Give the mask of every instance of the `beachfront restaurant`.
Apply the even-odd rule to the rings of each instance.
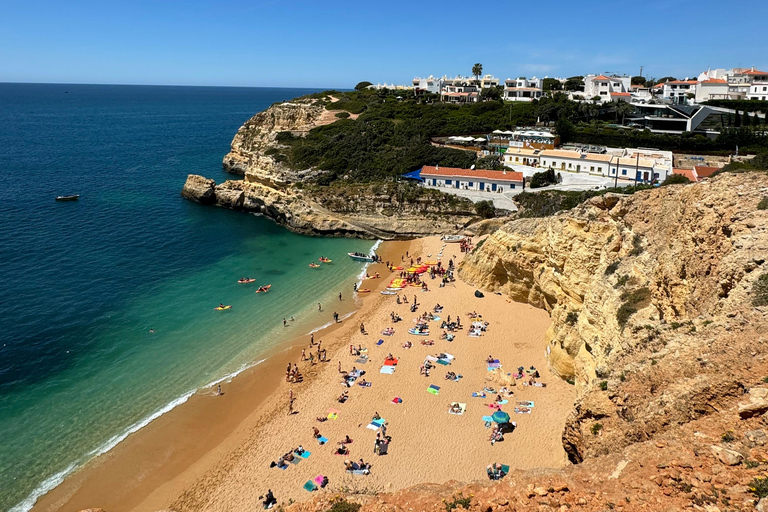
[[[500,193],[510,190],[523,189],[523,173],[511,171],[500,171],[481,169],[467,169],[433,166],[425,166],[418,172],[424,186],[432,188],[485,191],[483,192]]]

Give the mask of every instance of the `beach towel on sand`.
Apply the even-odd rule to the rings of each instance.
[[[395,371],[396,367],[394,366],[382,366],[380,370],[380,373],[385,374],[393,374]]]
[[[473,397],[480,398],[485,398],[486,396],[487,395],[483,392],[481,393],[473,392],[471,396]]]
[[[459,412],[454,412],[449,409],[449,414],[459,415],[463,415],[466,410],[466,403],[458,403],[460,410]],[[451,404],[451,408],[455,403],[455,402]]]
[[[319,476],[315,477],[314,481],[318,486],[322,486],[322,482],[324,481],[324,476],[322,475],[317,475]]]
[[[313,491],[317,490],[317,486],[312,480],[308,480],[303,486],[303,489],[309,492],[313,492]]]
[[[371,387],[372,383],[370,382],[359,382],[358,385],[362,387]]]
[[[518,406],[533,408],[535,406],[535,402],[533,401],[517,401],[516,404]]]
[[[355,361],[356,363],[361,364],[366,364],[368,360],[367,358],[357,358]]]
[[[297,455],[300,457],[306,459],[311,455],[311,452],[310,452],[306,450],[300,454]]]
[[[319,438],[318,439],[318,443],[321,445],[323,445],[327,443],[328,439],[322,436]]]
[[[529,414],[533,411],[530,408],[526,407],[515,407],[515,413],[522,414]]]
[[[382,340],[381,338],[376,344],[377,346],[383,344],[384,342],[383,338]]]
[[[440,387],[439,387],[435,385],[430,385],[427,390],[428,392],[432,394],[437,395],[439,394]]]
[[[400,397],[396,397],[392,399],[391,403],[395,404],[399,404],[402,403],[402,399]]]

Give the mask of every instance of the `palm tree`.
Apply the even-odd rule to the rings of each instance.
[[[624,101],[620,100],[616,107],[616,112],[617,116],[621,114],[621,123],[623,126],[624,122],[625,116],[634,110],[634,107],[628,103]]]
[[[477,63],[473,65],[472,69],[472,73],[479,81],[479,77],[482,75],[483,69],[483,67],[481,63]]]

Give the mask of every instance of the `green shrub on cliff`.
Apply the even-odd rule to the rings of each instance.
[[[624,327],[631,316],[637,312],[639,308],[645,305],[650,301],[651,293],[647,286],[633,291],[624,292],[621,296],[623,303],[618,310],[616,314],[617,321],[620,327]]]
[[[753,284],[752,291],[753,296],[752,301],[753,306],[763,306],[768,305],[768,273],[763,273],[758,277],[757,281]]]

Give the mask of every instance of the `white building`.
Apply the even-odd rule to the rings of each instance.
[[[611,93],[629,93],[631,81],[631,77],[610,77],[603,75],[595,75],[591,74],[584,77],[584,90],[583,94],[584,98],[589,99],[599,97],[601,102],[606,102],[611,101]]]
[[[509,79],[505,80],[505,87],[503,95],[503,99],[507,101],[518,101],[529,102],[535,99],[541,98],[543,94],[542,87],[542,80],[535,77],[528,79],[524,77],[514,79]]]
[[[612,149],[602,154],[570,150],[542,150],[539,155],[539,166],[543,168],[551,168],[560,172],[583,173],[606,177],[616,177],[618,172],[618,179],[648,182],[654,180],[664,180],[672,171],[672,159],[671,152],[652,150],[630,149]]]
[[[747,94],[747,99],[752,100],[768,100],[768,81],[761,81],[759,82],[753,82],[750,86],[749,91]]]
[[[608,176],[612,155],[589,153],[571,150],[542,150],[540,154],[540,167],[576,173],[587,173],[593,175]]]
[[[517,165],[521,165],[535,167],[539,167],[540,156],[541,150],[517,147],[510,147],[504,152],[502,160],[504,165],[508,166]]]
[[[698,103],[713,99],[744,99],[734,90],[732,93],[731,88],[726,79],[718,78],[711,78],[713,79],[700,80],[696,88],[695,97],[695,101]]]
[[[413,87],[417,95],[424,92],[428,92],[434,94],[440,94],[444,83],[443,78],[436,78],[431,75],[426,78],[417,77],[413,79]]]
[[[662,98],[671,100],[675,103],[687,103],[687,95],[691,94],[695,95],[698,82],[697,80],[679,80],[664,82],[662,89]]]
[[[479,101],[479,91],[477,86],[455,81],[453,83],[444,85],[441,91],[441,100],[448,103],[459,104],[474,103]]]
[[[507,190],[523,189],[523,173],[511,171],[499,171],[479,169],[467,169],[432,166],[424,166],[420,173],[424,186],[432,188],[450,188],[462,190],[472,190],[501,193]]]

